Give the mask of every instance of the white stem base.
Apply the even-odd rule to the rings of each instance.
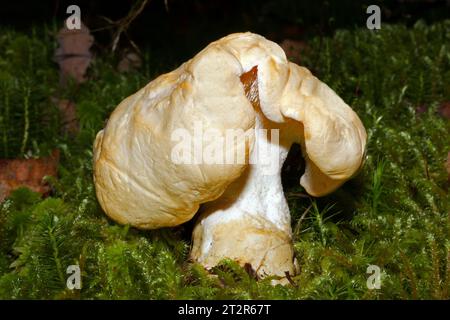
[[[243,265],[249,263],[259,276],[273,275],[282,276],[287,272],[291,275],[295,274],[294,257],[289,209],[283,191],[281,180],[281,168],[292,143],[273,144],[266,138],[256,137],[258,145],[262,149],[258,154],[258,163],[249,165],[247,169],[240,178],[233,182],[219,199],[205,204],[195,226],[193,234],[193,245],[191,253],[191,258],[209,269],[218,264],[222,259],[227,258],[233,259]],[[268,160],[276,161],[277,167],[268,174],[266,168],[261,164]],[[258,127],[268,128],[268,124],[259,122]],[[267,144],[271,144],[272,149],[266,149]],[[250,159],[256,156],[254,150],[251,155]]]

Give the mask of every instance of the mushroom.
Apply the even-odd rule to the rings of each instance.
[[[291,276],[296,273],[289,208],[283,192],[280,175],[282,166],[292,144],[300,143],[307,167],[299,182],[311,196],[321,196],[332,192],[355,174],[363,163],[366,140],[366,130],[355,112],[331,89],[315,77],[306,69],[288,61],[282,49],[276,44],[259,35],[251,33],[232,34],[212,43],[194,57],[172,72],[160,76],[120,103],[110,117],[105,128],[98,133],[94,145],[94,178],[97,197],[105,213],[117,222],[145,229],[177,226],[191,219],[198,212],[196,224],[194,228],[191,258],[209,269],[225,258],[233,259],[243,265],[250,264],[259,276],[274,275],[283,277],[288,272]],[[223,139],[231,129],[233,133],[232,143],[222,143],[215,151],[233,152],[243,150],[243,161],[224,161],[208,162],[192,148],[184,148],[181,158],[193,160],[181,162],[175,159],[181,143],[175,132],[189,134],[192,139],[184,140],[182,146],[202,145],[204,151]],[[215,132],[207,138],[199,133],[198,126],[202,127],[202,132]]]

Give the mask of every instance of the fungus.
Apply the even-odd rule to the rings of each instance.
[[[244,266],[250,264],[259,276],[296,274],[289,209],[281,183],[281,168],[292,144],[300,143],[307,167],[299,182],[311,196],[321,196],[332,192],[355,174],[363,162],[367,134],[357,114],[331,89],[315,77],[306,69],[288,61],[282,49],[276,44],[258,35],[250,33],[239,33],[230,35],[212,43],[194,57],[175,70],[157,78],[119,104],[109,119],[105,128],[98,133],[94,145],[94,178],[97,197],[105,213],[118,222],[145,229],[176,226],[190,220],[198,212],[196,224],[194,228],[191,258],[209,269],[226,257],[235,260]],[[195,147],[183,149],[194,162],[188,163],[174,161],[174,150],[178,143],[172,134],[176,129],[191,134],[190,146],[197,145],[226,153],[241,150],[245,152],[244,161],[207,163],[195,155]],[[218,139],[199,137],[197,127],[199,123],[205,131],[224,137],[233,129],[233,143],[224,143],[218,148],[212,148]]]

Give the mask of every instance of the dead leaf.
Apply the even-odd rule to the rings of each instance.
[[[86,80],[85,75],[86,71],[89,66],[92,59],[92,54],[90,51],[90,47],[92,46],[94,39],[89,30],[83,23],[80,29],[69,30],[65,25],[60,31],[57,36],[57,41],[59,45],[55,52],[55,61],[59,64],[60,70],[60,79],[61,85],[67,84],[68,79],[71,78],[78,84],[83,82]]]
[[[57,169],[59,162],[59,150],[55,149],[50,156],[36,159],[0,159],[0,202],[10,195],[12,191],[20,187],[26,187],[47,196],[50,191],[50,186],[42,179],[46,176],[57,176]]]

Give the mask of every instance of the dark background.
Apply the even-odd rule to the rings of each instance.
[[[193,55],[208,43],[232,32],[252,31],[263,35],[272,40],[279,42],[285,39],[304,40],[311,36],[332,34],[338,28],[354,28],[365,27],[367,16],[366,9],[369,4],[378,4],[382,10],[382,23],[402,23],[410,25],[422,18],[428,22],[441,20],[450,16],[450,0],[398,0],[382,1],[370,0],[366,1],[344,0],[327,1],[321,0],[308,1],[296,0],[208,0],[149,0],[144,10],[128,27],[128,36],[121,37],[119,48],[127,47],[130,38],[141,48],[150,47],[153,52],[158,51],[164,52],[164,60],[182,62]],[[82,19],[94,34],[96,41],[96,50],[106,49],[111,45],[112,37],[116,28],[101,29],[110,26],[104,17],[116,21],[127,15],[133,5],[140,1],[34,1],[14,0],[0,3],[0,26],[9,26],[18,30],[29,31],[31,26],[39,26],[45,24],[59,27],[67,16],[66,9],[72,3],[80,6]]]

